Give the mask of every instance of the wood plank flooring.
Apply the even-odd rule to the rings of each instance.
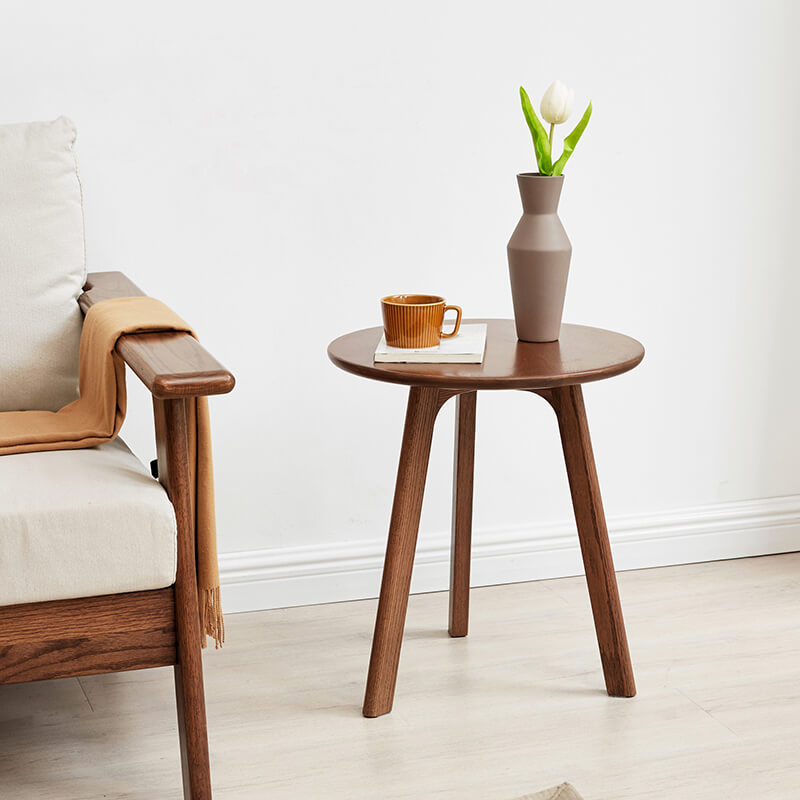
[[[506,800],[569,779],[587,800],[767,800],[800,799],[800,553],[777,556],[621,573],[619,580],[639,694],[633,699],[608,698],[605,693],[584,580],[572,578],[472,590],[470,636],[460,640],[447,637],[448,595],[418,595],[411,599],[394,712],[370,721],[360,715],[376,600],[236,615],[227,618],[229,645],[205,657],[213,774],[216,799],[306,800],[433,798],[437,800]],[[0,798],[14,800],[177,800],[181,795],[171,669],[0,687]]]

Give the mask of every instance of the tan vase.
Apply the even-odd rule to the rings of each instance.
[[[516,175],[523,206],[523,214],[510,239],[507,248],[512,295],[518,339],[531,342],[546,342],[558,340],[559,336],[572,248],[566,233],[557,213],[558,204],[564,180],[563,176],[553,177],[530,173]]]

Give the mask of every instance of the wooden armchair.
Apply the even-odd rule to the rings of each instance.
[[[93,447],[20,452],[11,445],[0,458],[0,685],[174,665],[185,798],[209,800],[211,789],[202,670],[195,545],[195,472],[189,427],[190,405],[197,397],[231,392],[235,379],[187,333],[167,332],[125,335],[117,340],[116,351],[153,395],[159,485],[119,437]],[[98,301],[143,294],[124,275],[114,272],[87,274],[82,189],[75,158],[76,127],[66,117],[51,121],[0,126],[0,426],[5,412],[61,410],[77,398],[79,349],[85,312]]]
[[[193,485],[190,474],[187,428],[187,398],[231,392],[235,378],[186,333],[167,332],[126,335],[119,340],[116,351],[153,394],[158,475],[173,507],[177,532],[177,565],[174,585],[152,590],[0,606],[0,684],[6,684],[172,665],[174,669],[185,798],[196,800],[211,798],[211,790],[201,658],[201,645],[196,578],[193,509]],[[83,312],[99,300],[143,294],[121,272],[91,273],[78,302]],[[39,454],[0,456],[4,459],[26,459]]]

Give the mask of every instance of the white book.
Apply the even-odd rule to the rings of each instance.
[[[413,349],[388,346],[383,334],[374,354],[374,361],[378,363],[482,363],[486,344],[487,326],[484,322],[479,324],[465,324],[461,326],[458,334],[453,337],[441,339],[439,345],[433,347]]]

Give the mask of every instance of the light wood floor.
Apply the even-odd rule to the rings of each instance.
[[[215,798],[323,799],[434,798],[438,800],[504,800],[569,779],[588,800],[800,799],[800,553],[778,556],[622,573],[620,581],[639,693],[633,700],[605,696],[583,579],[573,578],[473,590],[472,629],[468,639],[452,640],[446,636],[447,597],[443,593],[412,597],[394,713],[374,721],[361,718],[360,707],[376,603],[369,601],[237,615],[228,618],[229,645],[205,658]],[[15,800],[119,798],[146,800],[181,797],[171,670],[150,671],[0,688],[0,798]]]

